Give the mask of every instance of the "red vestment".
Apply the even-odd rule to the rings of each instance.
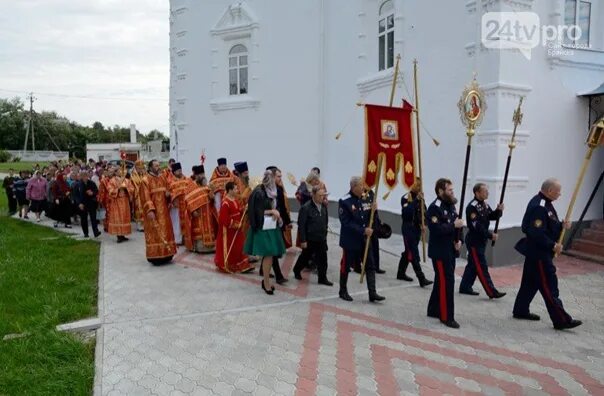
[[[183,176],[179,178],[173,175],[172,181],[169,184],[169,189],[172,206],[178,208],[181,233],[186,240],[187,236],[186,234],[190,228],[186,226],[187,218],[187,213],[185,199],[184,199],[190,185],[194,182],[190,179]],[[182,241],[177,241],[178,243],[182,243]]]
[[[131,234],[131,218],[130,201],[134,194],[134,187],[130,180],[119,177],[113,177],[109,182],[107,186],[108,197],[107,200],[107,219],[108,233],[111,235],[125,236]]]
[[[203,253],[209,253],[215,251],[217,222],[217,215],[214,208],[209,187],[205,186],[201,186],[194,182],[190,184],[184,197],[184,201],[186,206],[186,213],[185,226],[188,228],[184,234],[185,238],[185,245],[188,250]]]
[[[249,263],[248,256],[243,253],[243,248],[246,236],[239,227],[242,219],[242,211],[237,200],[229,198],[227,195],[222,201],[218,222],[219,226],[219,230],[217,238],[216,251],[214,262],[219,270],[230,273],[238,273],[247,271],[254,268]]]
[[[168,190],[168,183],[164,175],[157,176],[150,173],[143,178],[143,182],[141,186],[141,200],[143,204],[145,240],[146,244],[146,257],[151,260],[164,259],[172,256],[176,254],[176,248],[169,211],[166,194]],[[151,211],[156,215],[154,220],[150,219],[148,215]]]

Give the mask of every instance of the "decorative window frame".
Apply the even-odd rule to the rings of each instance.
[[[357,13],[360,21],[361,30],[358,35],[360,52],[357,58],[361,61],[362,68],[366,69],[366,74],[359,78],[356,82],[357,89],[360,95],[364,97],[373,91],[385,88],[391,86],[394,73],[394,67],[379,71],[379,47],[376,33],[377,29],[377,24],[380,18],[379,11],[384,2],[383,0],[364,0],[362,9]],[[394,5],[394,52],[395,60],[399,53],[404,59],[405,49],[404,32],[406,25],[404,15],[407,14],[407,2],[403,0],[392,0]],[[399,69],[399,79],[402,79],[402,71]]]
[[[256,109],[260,106],[260,101],[249,94],[254,92],[254,86],[257,79],[255,74],[258,63],[256,56],[256,38],[259,25],[258,19],[247,3],[243,2],[238,2],[228,6],[216,24],[210,31],[214,44],[211,52],[212,70],[212,81],[210,107],[214,112],[251,108]],[[229,52],[237,43],[245,46],[248,51],[248,94],[229,95]]]
[[[562,50],[548,56],[551,68],[558,67],[565,67],[588,70],[604,71],[604,49],[593,49],[575,48],[571,46],[561,45],[563,49],[568,49],[571,53],[570,55],[564,54]],[[566,0],[552,0],[552,11],[550,15],[550,23],[556,26],[560,26],[564,25],[565,6]],[[604,14],[604,12],[595,15],[592,7],[592,19],[590,31],[590,35],[594,34],[594,19]],[[600,7],[604,7],[604,4],[599,4]]]

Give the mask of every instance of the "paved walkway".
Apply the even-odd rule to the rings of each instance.
[[[477,297],[456,295],[456,318],[462,329],[451,330],[425,315],[430,290],[395,279],[401,240],[397,235],[385,243],[381,258],[386,275],[378,275],[378,290],[388,298],[383,304],[372,304],[367,301],[366,287],[353,275],[349,280],[354,302],[348,303],[337,298],[338,265],[341,253],[335,235],[329,235],[329,278],[337,284],[332,287],[317,285],[315,275],[304,273],[304,281],[296,281],[290,271],[298,253],[294,248],[281,262],[290,283],[278,287],[274,296],[263,294],[258,274],[227,275],[216,272],[210,255],[191,254],[181,249],[173,264],[156,268],[145,261],[143,233],[134,233],[129,242],[117,245],[113,238],[103,235],[100,289],[100,313],[103,324],[98,336],[95,395],[396,395],[487,394],[491,395],[604,394],[604,266],[562,257],[557,261],[562,299],[571,314],[584,321],[584,325],[572,331],[554,331],[542,301],[538,295],[531,309],[543,317],[539,323],[511,319],[511,310],[520,279],[521,266],[494,268],[492,272],[496,285],[509,293],[504,299],[491,301],[482,293]],[[423,266],[430,278],[434,275],[430,267]],[[332,230],[340,229],[334,220]]]

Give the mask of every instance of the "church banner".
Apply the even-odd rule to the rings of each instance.
[[[365,105],[366,131],[365,157],[364,168],[364,178],[366,183],[370,188],[374,187],[378,179],[378,158],[382,157],[382,172],[386,186],[391,190],[397,186],[399,173],[401,173],[401,181],[408,189],[414,182],[414,150],[411,123],[411,117],[414,106],[403,100],[403,108],[374,105]]]

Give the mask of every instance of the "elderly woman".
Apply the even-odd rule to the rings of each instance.
[[[263,279],[261,282],[261,287],[266,293],[270,295],[274,294],[274,288],[270,282],[270,273],[273,257],[279,257],[283,255],[285,251],[285,246],[280,228],[282,221],[279,211],[277,209],[277,189],[273,172],[267,169],[264,174],[262,184],[256,187],[250,196],[248,203],[248,209],[250,228],[248,232],[244,248],[245,254],[263,257],[261,262],[263,273]]]

